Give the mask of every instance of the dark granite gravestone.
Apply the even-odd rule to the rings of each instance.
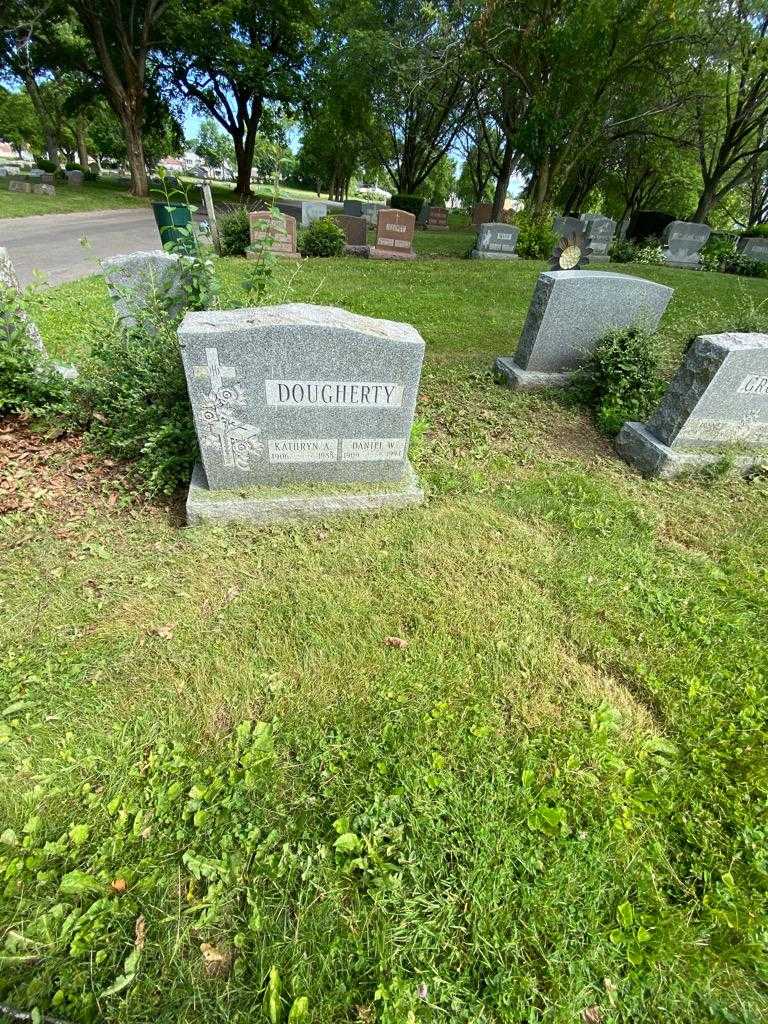
[[[298,227],[303,225],[303,205],[301,201],[279,200],[273,204],[276,209],[284,215],[292,217]]]
[[[494,206],[490,203],[480,203],[473,206],[471,218],[473,226],[478,227],[483,224],[490,223]]]
[[[616,228],[616,222],[609,218],[600,216],[589,217],[585,224],[584,230],[586,238],[587,247],[591,249],[589,256],[589,263],[606,262],[610,261],[609,249],[613,241]]]
[[[355,315],[340,309],[301,304],[248,309],[187,313],[178,333],[202,461],[196,469],[186,506],[190,524],[209,519],[248,519],[259,521],[408,504],[423,497],[407,457],[425,344],[416,330],[408,325]]]
[[[448,230],[448,211],[446,207],[438,206],[429,206],[428,215],[426,226],[428,230]]]
[[[514,388],[528,390],[567,385],[576,370],[582,366],[591,354],[597,341],[609,331],[638,324],[654,331],[673,293],[673,289],[639,278],[603,271],[563,270],[544,272],[539,276],[515,357],[498,357],[495,366],[496,374]]]
[[[768,262],[768,237],[741,237],[737,243],[737,251],[745,258],[759,262]]]
[[[358,217],[362,217],[364,214],[364,203],[360,200],[352,200],[346,199],[343,204],[343,214],[347,216]]]
[[[475,248],[471,251],[471,258],[478,259],[512,260],[518,258],[514,251],[516,246],[519,233],[519,228],[500,223],[488,223],[480,226],[478,232]]]
[[[280,213],[275,214],[269,211],[254,211],[249,214],[251,247],[248,253],[248,258],[256,258],[264,250],[271,252],[280,257],[296,259],[301,258],[296,248],[297,236],[296,221],[293,217]]]
[[[372,259],[411,260],[417,258],[412,250],[412,244],[415,228],[415,216],[403,210],[382,208],[378,212],[376,244],[368,249],[368,256]]]
[[[625,423],[617,438],[616,445],[619,455],[645,475],[669,478],[718,462],[728,454],[739,469],[746,470],[768,461],[768,334],[724,334],[699,336],[686,353],[682,364],[655,413],[645,425],[635,422]]]
[[[82,172],[78,170],[67,170],[65,173],[68,185],[73,188],[80,188],[82,185],[84,176]]]
[[[584,226],[579,218],[568,216],[556,216],[553,223],[553,230],[559,239],[582,231]]]
[[[361,216],[354,216],[343,214],[333,216],[334,220],[344,232],[345,236],[345,242],[347,246],[356,247],[365,246],[367,239],[367,221]]]
[[[417,224],[419,227],[426,228],[429,216],[429,202],[425,199],[422,203],[417,218]]]
[[[691,222],[673,221],[664,229],[663,240],[665,245],[664,256],[667,265],[680,268],[699,269],[701,264],[700,251],[706,243],[711,233],[711,229],[706,225]]]

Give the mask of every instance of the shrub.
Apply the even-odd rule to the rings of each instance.
[[[747,229],[742,233],[742,237],[768,237],[768,224],[759,224]]]
[[[76,162],[69,161],[65,163],[65,170],[72,171],[74,170],[82,172],[84,169],[81,164]]]
[[[84,181],[89,182],[96,182],[100,176],[97,170],[83,170],[83,177]]]
[[[394,209],[400,209],[410,213],[418,218],[426,197],[420,195],[406,194],[393,194],[390,201],[390,207]]]
[[[584,404],[591,408],[598,427],[607,434],[615,435],[626,420],[643,420],[648,416],[658,401],[664,388],[660,373],[660,356],[656,337],[638,325],[609,332],[598,342],[587,364],[577,375],[574,382],[577,397]]]
[[[551,256],[557,237],[552,227],[551,216],[548,212],[535,217],[526,210],[514,215],[513,224],[519,228],[516,251],[522,258],[531,259],[547,259]]]
[[[664,251],[661,242],[657,239],[649,238],[643,246],[637,248],[635,255],[635,262],[647,265],[665,265]]]
[[[329,257],[341,255],[343,251],[345,242],[345,235],[341,228],[328,216],[316,221],[300,233],[297,246],[302,255],[317,257]]]
[[[712,234],[701,251],[701,262],[704,269],[710,271],[716,271],[725,270],[727,266],[736,256],[735,242],[733,237]]]
[[[728,260],[724,268],[726,272],[749,277],[764,278],[768,277],[768,263],[750,258],[737,252]]]
[[[638,246],[634,243],[625,239],[618,239],[612,243],[610,250],[610,256],[612,261],[618,263],[626,263],[635,262],[637,258]]]
[[[47,173],[55,173],[59,168],[58,164],[41,156],[35,156],[34,158],[36,167]]]
[[[29,333],[29,323],[21,310],[18,293],[13,289],[0,285],[0,415],[24,413],[37,417],[60,410],[65,400],[69,384],[56,372],[54,367],[34,345]]]
[[[248,214],[245,208],[239,208],[224,215],[219,222],[219,227],[222,255],[231,255],[244,256],[250,243],[250,227]]]

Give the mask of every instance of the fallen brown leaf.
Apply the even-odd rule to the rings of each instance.
[[[592,1006],[582,1011],[582,1021],[586,1024],[601,1024],[603,1018],[600,1008],[597,1006]]]
[[[399,649],[403,649],[407,647],[409,642],[405,639],[395,636],[389,636],[384,639],[385,644],[388,646]]]
[[[111,882],[111,889],[116,893],[121,894],[125,892],[127,888],[127,884],[125,880],[121,878],[117,878]]]
[[[221,950],[209,943],[202,943],[200,947],[203,958],[203,967],[205,975],[212,978],[217,977],[226,977],[231,969],[233,958],[231,952]]]
[[[144,915],[139,915],[136,920],[135,925],[135,936],[134,943],[135,947],[138,951],[142,951],[144,949],[146,938],[146,925]]]

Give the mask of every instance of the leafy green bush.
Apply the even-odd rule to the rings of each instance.
[[[747,229],[742,233],[742,237],[755,237],[768,238],[768,224],[759,224]]]
[[[64,169],[70,171],[74,170],[82,172],[84,169],[80,163],[71,161],[67,161],[65,165]]]
[[[325,217],[316,221],[307,228],[300,232],[297,246],[302,255],[313,257],[329,257],[341,255],[343,251],[345,242],[345,235],[341,228],[329,217]]]
[[[248,214],[244,207],[223,215],[219,223],[222,255],[244,256],[250,243],[250,227]]]
[[[41,156],[35,156],[34,158],[36,167],[47,173],[53,173],[59,169],[58,164]]]
[[[98,171],[89,169],[83,171],[84,181],[89,182],[96,182],[99,177]]]
[[[665,265],[665,260],[663,247],[660,241],[656,239],[648,239],[644,245],[638,248],[635,254],[635,262],[647,265]]]
[[[703,269],[710,271],[718,271],[725,270],[727,265],[731,262],[736,255],[735,241],[732,237],[712,234],[701,252],[701,262]]]
[[[768,277],[768,263],[758,260],[754,260],[740,253],[734,253],[725,266],[726,272],[735,274],[741,276],[764,278]]]
[[[550,214],[546,213],[536,216],[524,210],[515,215],[513,222],[519,229],[516,251],[522,258],[531,259],[547,259],[551,256],[557,237],[552,227]]]
[[[610,249],[610,256],[612,261],[616,263],[626,263],[635,262],[637,258],[638,246],[634,243],[626,239],[617,239],[612,245]]]
[[[581,402],[591,408],[599,428],[608,435],[615,435],[626,420],[643,420],[648,416],[658,401],[664,388],[660,373],[660,356],[656,337],[638,325],[609,332],[598,342],[589,361],[576,376],[574,383],[576,394]]]
[[[389,204],[391,208],[403,210],[412,214],[418,218],[420,212],[424,201],[425,197],[421,195],[405,194],[393,194]]]
[[[29,322],[21,311],[18,293],[13,289],[0,285],[0,415],[24,413],[36,417],[59,411],[64,403],[68,388],[67,383],[32,342],[29,332]]]

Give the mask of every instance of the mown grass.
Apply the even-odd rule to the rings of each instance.
[[[37,195],[33,193],[8,192],[8,179],[0,178],[0,219],[22,217],[55,213],[82,213],[101,210],[147,206],[148,200],[135,198],[123,187],[112,181],[105,179],[94,182],[84,182],[78,190],[64,183],[57,182],[55,186],[56,192],[54,196]]]
[[[491,382],[490,359],[513,349],[540,265],[423,260],[401,266],[344,259],[282,267],[273,298],[326,303],[414,322],[428,341],[419,415],[427,428],[414,458],[430,494],[427,506],[396,513],[258,530],[244,526],[184,531],[171,507],[96,511],[83,523],[8,517],[0,537],[5,588],[0,625],[4,785],[0,793],[3,940],[0,998],[72,1021],[268,1021],[262,998],[273,966],[282,978],[281,1019],[298,997],[309,997],[309,1021],[451,1021],[501,1024],[759,1022],[768,1014],[766,963],[766,545],[766,485],[727,477],[667,484],[637,479],[565,397],[513,394]],[[727,328],[747,302],[768,297],[768,284],[674,270],[628,267],[677,288],[663,328],[670,363],[693,331]],[[39,320],[51,349],[76,360],[106,305],[101,284],[95,279],[56,288]],[[243,261],[221,263],[224,303],[242,304]],[[235,960],[217,979],[205,972],[203,942]]]

